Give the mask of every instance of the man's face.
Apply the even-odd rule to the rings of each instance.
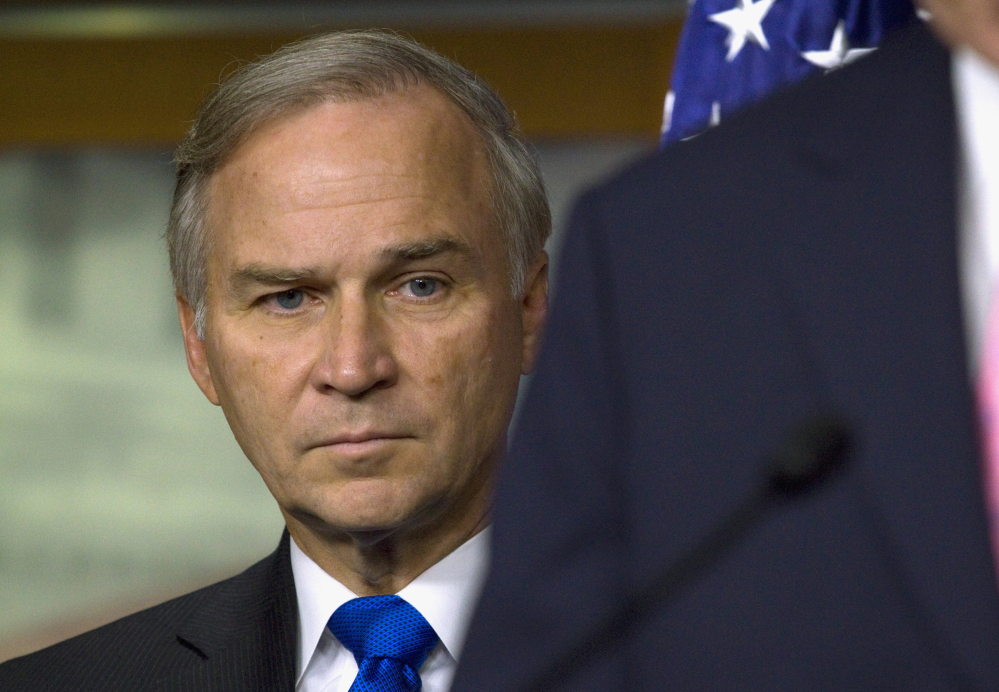
[[[952,46],[967,45],[999,67],[999,0],[917,0],[917,3],[930,12],[932,17],[930,24],[945,41]]]
[[[208,261],[207,323],[203,343],[192,333],[190,307],[180,302],[190,370],[209,399],[221,406],[239,444],[264,479],[288,519],[322,533],[356,535],[433,527],[466,532],[481,523],[488,508],[492,472],[502,453],[521,372],[529,369],[544,314],[545,257],[529,271],[532,289],[523,300],[512,297],[505,245],[490,206],[490,179],[482,146],[468,118],[431,87],[417,87],[371,100],[317,106],[272,122],[251,136],[211,181],[209,218],[213,244]]]

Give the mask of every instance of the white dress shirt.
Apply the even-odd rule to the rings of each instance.
[[[415,579],[397,594],[416,608],[431,625],[440,638],[438,645],[431,651],[419,672],[425,692],[447,692],[455,672],[467,629],[488,570],[489,550],[489,528],[470,539]],[[339,606],[357,596],[316,564],[291,540],[291,559],[299,610],[299,645],[297,653],[297,692],[347,692],[357,673],[358,667],[352,653],[340,644],[326,626],[328,619]]]
[[[960,267],[967,339],[972,380],[976,378],[986,326],[994,295],[999,288],[999,67],[967,48],[959,48],[953,52],[952,71],[961,157],[959,173],[960,205]]]

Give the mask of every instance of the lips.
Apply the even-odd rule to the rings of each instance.
[[[334,450],[341,453],[348,453],[355,452],[362,453],[404,439],[410,438],[411,436],[394,432],[376,431],[365,431],[361,432],[342,433],[333,437],[322,439],[311,444],[306,448],[313,449],[325,448]]]
[[[370,442],[380,440],[390,440],[401,439],[406,436],[400,434],[380,432],[366,432],[364,433],[350,433],[337,436],[324,443],[326,445],[354,444]]]

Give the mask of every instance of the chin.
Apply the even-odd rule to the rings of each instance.
[[[382,478],[356,478],[309,491],[287,498],[288,502],[279,502],[292,517],[313,532],[321,534],[348,534],[352,535],[373,534],[387,535],[401,529],[416,528],[433,523],[450,505],[446,493],[438,492],[410,478]]]
[[[376,483],[374,487],[370,487],[337,493],[335,497],[326,499],[314,514],[326,526],[334,530],[349,533],[389,533],[414,522],[417,516],[422,515],[421,506],[426,503],[421,503],[403,488],[387,487],[385,483]]]
[[[334,510],[329,508],[299,507],[285,512],[297,522],[313,533],[330,537],[348,535],[355,539],[360,536],[371,535],[370,543],[374,542],[396,531],[407,523],[405,517],[401,518],[394,512],[375,512],[353,513],[340,506]],[[366,538],[363,542],[370,542]]]

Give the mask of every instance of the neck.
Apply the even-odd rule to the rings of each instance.
[[[918,4],[928,10],[931,14],[930,26],[941,40],[951,48],[966,45],[994,65],[999,66],[999,2],[995,0],[919,0]]]
[[[282,510],[290,533],[300,549],[326,572],[359,596],[395,594],[423,572],[435,564],[488,525],[488,514],[484,511],[472,515],[464,522],[449,521],[410,529],[400,528],[382,531],[349,532],[317,529]]]

